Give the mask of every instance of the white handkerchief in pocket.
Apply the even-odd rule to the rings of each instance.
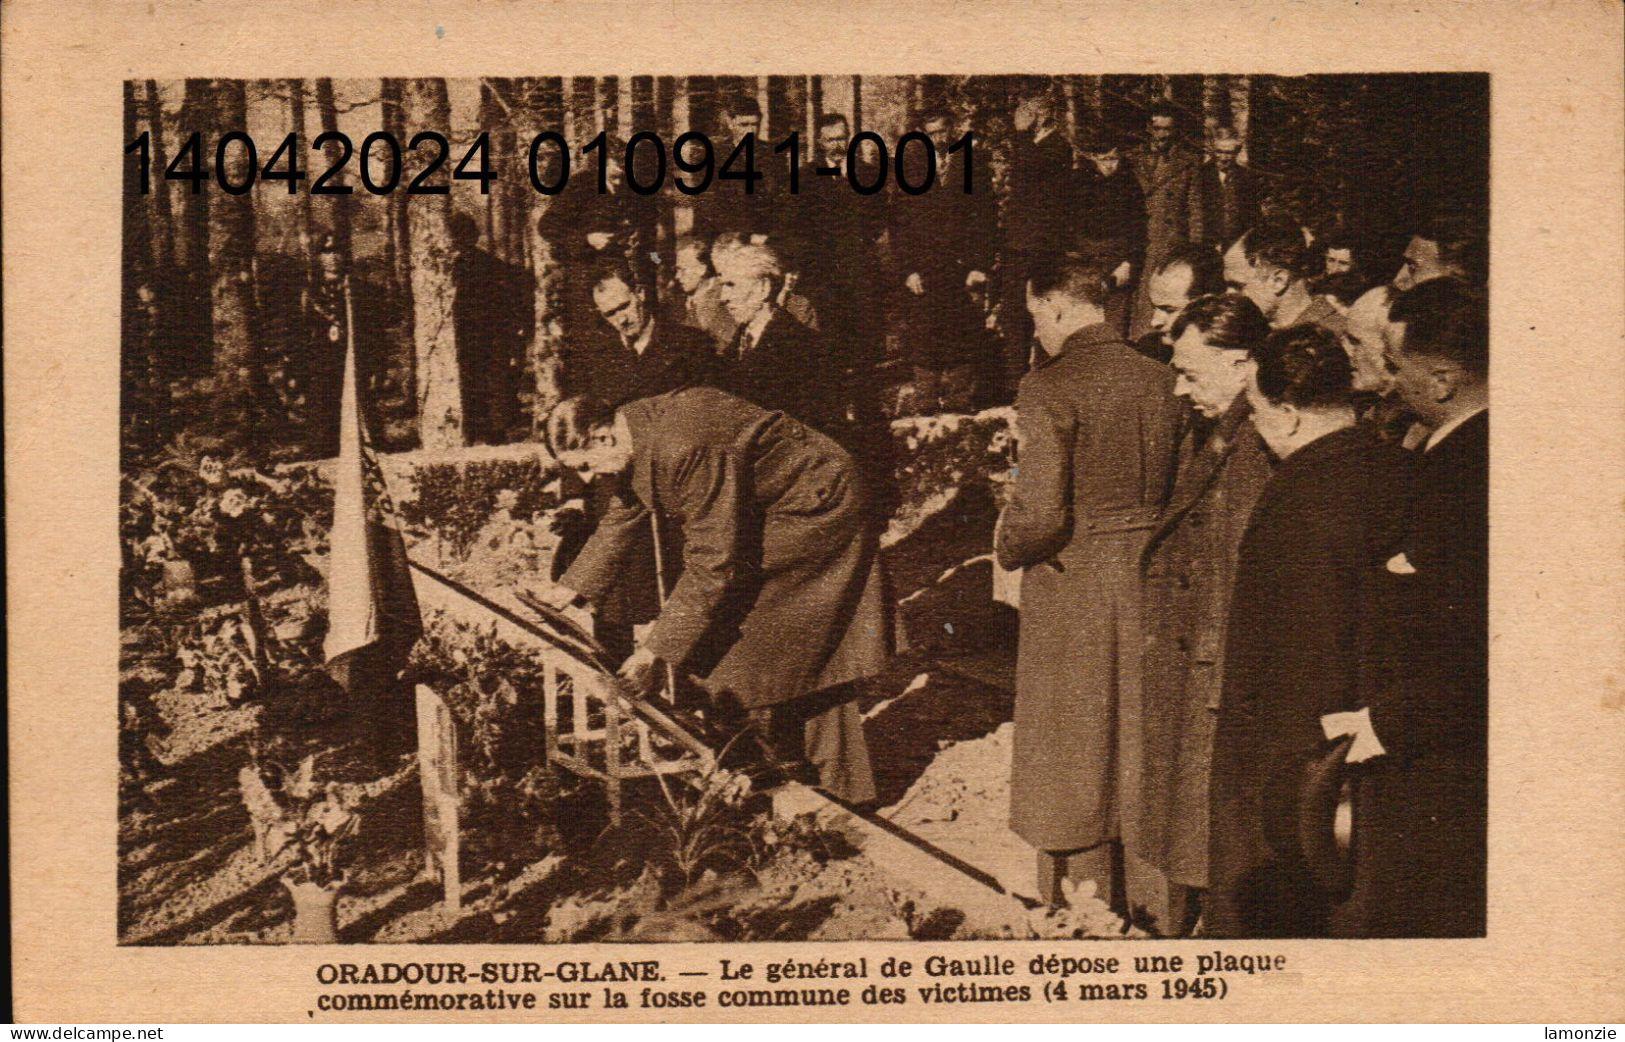
[[[1415,575],[1417,570],[1409,561],[1405,553],[1401,552],[1390,558],[1386,563],[1386,570],[1396,575]]]

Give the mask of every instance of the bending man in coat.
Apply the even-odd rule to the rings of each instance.
[[[1124,826],[1135,824],[1141,736],[1139,697],[1139,557],[1168,496],[1182,417],[1170,369],[1139,354],[1104,323],[1108,271],[1100,260],[1059,260],[1038,266],[1029,280],[1026,304],[1047,359],[1021,380],[1017,401],[1021,458],[1014,493],[995,530],[996,559],[1006,569],[1023,568],[1010,827],[1039,850],[1039,891],[1044,900],[1059,904],[1061,878],[1096,880],[1100,894],[1121,897],[1115,870]]]
[[[654,514],[680,528],[683,538],[683,573],[652,628],[619,671],[639,693],[653,690],[664,662],[697,674],[721,706],[742,706],[781,762],[806,758],[830,793],[853,804],[875,799],[871,766],[850,683],[878,672],[886,661],[888,635],[874,532],[868,522],[855,463],[832,441],[795,420],[710,388],[694,388],[632,402],[616,410],[588,396],[569,399],[556,406],[544,427],[549,450],[569,471],[617,483],[617,500],[548,600],[558,606],[578,595],[593,603],[614,587],[625,555]],[[787,756],[785,737],[802,747]]]

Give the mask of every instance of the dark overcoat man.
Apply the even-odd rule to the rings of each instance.
[[[1223,698],[1213,752],[1210,886],[1203,927],[1209,936],[1316,936],[1328,933],[1334,897],[1318,889],[1299,847],[1298,812],[1306,762],[1324,746],[1321,716],[1365,706],[1371,687],[1377,565],[1396,544],[1411,463],[1402,449],[1378,441],[1359,425],[1332,432],[1296,450],[1280,464],[1261,495],[1241,545],[1226,641]]]
[[[1223,650],[1238,555],[1245,527],[1272,468],[1270,455],[1250,421],[1251,409],[1245,395],[1238,395],[1230,409],[1210,426],[1193,427],[1182,446],[1180,471],[1169,508],[1152,536],[1144,558],[1145,592],[1144,700],[1146,716],[1145,783],[1140,834],[1144,848],[1133,851],[1178,886],[1202,890],[1208,886],[1209,770],[1225,667]]]
[[[1207,242],[1222,251],[1254,225],[1259,219],[1259,189],[1256,175],[1249,169],[1238,164],[1223,169],[1212,163],[1201,166],[1201,193],[1204,210],[1203,227]]]
[[[899,284],[915,273],[921,277],[924,293],[916,295],[900,287],[896,295],[903,305],[906,351],[911,365],[934,372],[985,361],[976,357],[980,319],[965,290],[970,271],[990,272],[995,239],[995,212],[992,192],[984,174],[973,171],[973,192],[964,193],[964,156],[940,161],[932,189],[920,195],[894,194],[890,206],[893,258]],[[924,184],[925,176],[921,164],[909,164],[911,183]],[[910,160],[917,159],[917,150],[910,149]]]
[[[1130,165],[1144,196],[1146,219],[1146,252],[1141,273],[1155,271],[1176,243],[1205,241],[1205,219],[1201,189],[1201,159],[1195,151],[1175,141],[1161,151],[1149,144],[1138,147],[1129,154]],[[1138,339],[1149,327],[1150,310],[1146,278],[1141,277],[1130,328],[1130,339]]]
[[[1486,921],[1489,414],[1486,410],[1466,421],[1420,455],[1407,529],[1381,574],[1384,669],[1371,703],[1371,725],[1387,753],[1368,762],[1355,802],[1356,886],[1353,898],[1339,916],[1340,930],[1359,936],[1484,936]]]
[[[620,412],[632,434],[632,455],[615,504],[560,582],[591,601],[616,585],[624,556],[655,513],[682,531],[683,573],[643,643],[656,657],[700,674],[715,698],[734,699],[747,710],[773,707],[874,675],[884,668],[889,651],[890,627],[878,565],[876,536],[863,501],[863,486],[853,459],[831,440],[784,414],[765,410],[713,388],[695,388],[628,403]],[[823,713],[822,748],[808,751],[836,795],[861,803],[874,797],[860,715],[849,700]]]
[[[1166,502],[1172,482],[1183,406],[1173,397],[1173,372],[1136,352],[1103,323],[1074,332],[1060,353],[1026,375],[1019,386],[1020,465],[1012,501],[1002,514],[995,541],[997,560],[1006,569],[1024,568],[1017,674],[1011,817],[1012,829],[1040,851],[1076,851],[1119,838],[1125,820],[1119,804],[1137,791],[1140,742],[1140,553]]]

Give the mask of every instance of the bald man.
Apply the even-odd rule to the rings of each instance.
[[[1350,360],[1358,417],[1380,440],[1400,443],[1411,449],[1426,435],[1426,429],[1394,392],[1394,378],[1384,358],[1384,332],[1389,324],[1389,313],[1397,290],[1387,284],[1374,287],[1357,298],[1346,314],[1346,328],[1339,338]]]

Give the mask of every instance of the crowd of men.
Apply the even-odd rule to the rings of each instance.
[[[1030,277],[1026,297],[1046,359],[1023,379],[1017,401],[1022,465],[995,539],[999,563],[1023,574],[1011,826],[1039,851],[1040,890],[1058,896],[1062,879],[1086,880],[1163,933],[1220,936],[1476,936],[1484,932],[1487,722],[1487,301],[1462,261],[1470,244],[1428,227],[1418,232],[1394,281],[1367,288],[1347,308],[1307,286],[1308,240],[1291,222],[1262,222],[1245,231],[1221,256],[1178,249],[1150,278],[1151,322],[1171,352],[1165,365],[1128,343],[1110,319],[1110,260],[1062,259]]]
[[[1418,224],[1398,270],[1383,270],[1355,228],[1320,233],[1271,208],[1228,128],[1211,133],[1206,157],[1180,142],[1175,111],[1151,109],[1143,143],[1130,147],[1104,131],[1082,133],[1076,165],[1050,95],[1038,89],[1019,99],[1003,221],[995,224],[990,192],[961,192],[949,114],[929,110],[920,125],[937,150],[938,188],[919,196],[864,195],[804,171],[801,200],[723,191],[701,195],[666,285],[648,252],[654,203],[625,189],[623,170],[610,170],[608,191],[565,195],[543,219],[543,235],[565,252],[570,397],[547,421],[549,448],[598,490],[572,549],[561,557],[563,604],[580,594],[595,605],[602,634],[621,632],[627,679],[646,684],[658,659],[683,668],[745,574],[762,583],[734,620],[733,687],[755,690],[742,663],[778,662],[773,698],[802,708],[792,717],[826,786],[858,804],[874,795],[849,683],[878,667],[833,668],[872,580],[874,524],[854,528],[856,512],[882,518],[890,471],[871,436],[887,326],[902,330],[916,410],[963,410],[1015,384],[1021,463],[993,539],[999,564],[1022,572],[1011,826],[1038,851],[1039,892],[1060,903],[1066,880],[1091,880],[1120,907],[1167,936],[1476,936],[1484,931],[1487,744],[1487,314],[1482,233],[1456,214]],[[621,570],[650,536],[649,516],[670,520],[685,573],[664,612],[613,592],[652,584]],[[836,114],[820,120],[814,166],[849,162],[850,126]],[[841,553],[813,554],[798,536],[828,509]],[[726,110],[735,139],[760,130],[760,112],[748,97]],[[631,625],[656,616],[659,640],[634,643]],[[789,675],[774,652],[813,648]],[[774,497],[752,499],[750,480],[772,482]],[[822,681],[837,673],[848,693],[832,699]],[[782,547],[780,566],[764,563],[762,546]]]

